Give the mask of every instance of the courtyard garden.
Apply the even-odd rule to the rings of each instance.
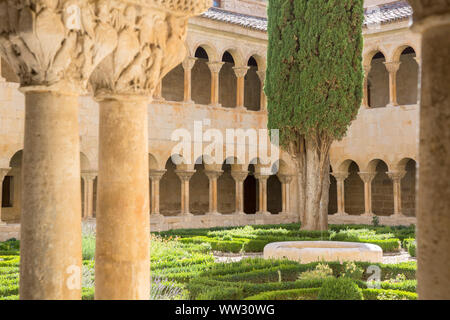
[[[360,299],[371,300],[417,300],[416,288],[415,235],[415,227],[396,227],[361,225],[331,225],[328,231],[301,231],[298,224],[201,229],[172,230],[167,232],[151,233],[151,299],[176,300],[273,300]],[[372,243],[380,246],[384,251],[383,263],[347,262],[318,262],[306,264],[285,260],[266,260],[262,258],[262,252],[266,244],[274,241],[324,240]],[[14,239],[0,243],[0,300],[18,300],[20,242]],[[83,255],[82,288],[83,299],[89,300],[94,298],[95,230],[93,225],[85,225],[83,229]]]

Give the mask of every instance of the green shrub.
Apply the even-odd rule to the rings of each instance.
[[[402,244],[403,248],[407,250],[411,257],[416,257],[416,240],[411,238],[407,238],[409,239],[404,239]]]
[[[362,292],[365,300],[417,300],[417,294],[412,292],[394,290],[372,289],[363,289]]]
[[[319,300],[363,300],[363,296],[362,291],[357,285],[354,281],[348,278],[330,278],[325,280],[319,292],[318,297]]]
[[[333,276],[333,270],[326,264],[319,263],[315,268],[314,270],[302,272],[299,276],[298,280],[315,280],[328,278]]]
[[[95,290],[94,288],[82,288],[82,300],[94,300],[94,296]]]
[[[285,290],[265,292],[246,298],[245,300],[316,300],[320,289],[318,288],[308,288],[306,289],[301,289]]]
[[[361,280],[363,277],[364,271],[361,267],[356,265],[355,262],[344,262],[344,269],[342,275],[344,277],[356,280]]]

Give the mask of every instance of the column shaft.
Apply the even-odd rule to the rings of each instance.
[[[134,98],[117,96],[100,100],[98,202],[95,276],[96,280],[95,299],[149,299],[150,266],[149,245],[149,213],[148,144],[147,98],[139,97]]]
[[[415,0],[414,4],[422,8],[413,7],[415,12],[414,23],[420,23],[421,13],[428,17],[423,21],[422,46],[422,74],[420,120],[419,175],[417,225],[418,255],[418,294],[420,299],[450,299],[450,209],[450,184],[450,94],[449,90],[450,76],[449,52],[450,44],[450,4],[444,1],[431,3]],[[433,13],[433,9],[436,15],[427,16]]]
[[[237,88],[236,107],[239,108],[244,108],[244,94],[245,88],[244,90],[245,85],[245,81],[244,77],[238,77],[237,80]]]
[[[192,57],[188,57],[183,61],[182,65],[184,70],[184,102],[188,103],[192,103],[193,102],[191,97],[192,91],[192,79],[191,72],[197,58]]]
[[[209,210],[208,214],[216,215],[220,214],[218,212],[218,205],[217,200],[218,202],[217,187],[217,181],[218,177],[224,172],[221,170],[217,171],[205,171],[205,173],[208,177],[209,181]]]
[[[267,210],[267,181],[269,177],[268,175],[258,174],[256,174],[254,178],[258,179],[259,193],[259,209],[258,213],[261,214],[270,214]]]
[[[364,183],[364,192],[365,210],[364,215],[373,215],[372,208],[372,184],[371,184],[376,175],[376,172],[359,172],[358,174],[363,181]]]
[[[191,96],[192,87],[191,82],[191,69],[184,69],[184,102],[190,102],[192,101]]]
[[[151,214],[159,214],[160,212],[159,206],[160,196],[160,180],[158,179],[154,179],[152,180],[151,197]]]
[[[160,215],[160,181],[166,170],[150,170],[151,188],[151,202],[150,200],[151,206],[150,212],[153,216],[157,216]]]
[[[398,106],[397,97],[397,84],[396,77],[400,66],[400,62],[386,62],[385,65],[387,70],[389,74],[389,85],[390,101],[388,105],[389,106],[391,107]]]
[[[181,215],[189,216],[193,214],[190,213],[189,203],[190,199],[189,188],[189,183],[190,179],[195,172],[195,170],[175,170],[176,175],[177,174],[181,181]]]
[[[244,197],[243,195],[244,189],[243,185],[244,181],[248,174],[248,171],[232,171],[231,174],[236,184],[236,191],[235,198],[236,202],[235,209],[236,209],[235,214],[245,214],[244,211]]]
[[[337,172],[331,174],[336,178],[337,184],[337,207],[338,211],[337,214],[344,215],[345,213],[345,193],[344,182],[347,177],[348,177],[348,173],[344,172]]]
[[[211,72],[211,105],[214,106],[218,106],[219,104],[219,73],[224,63],[225,62],[211,62],[207,64]]]
[[[78,125],[78,97],[74,95],[65,95],[52,92],[28,90],[25,94],[25,130],[22,169],[22,196],[21,230],[20,299],[81,299],[81,207],[79,130]]]
[[[278,174],[279,179],[282,184],[282,213],[289,213],[290,211],[290,184],[292,180],[292,175],[284,174]]]
[[[398,171],[394,172],[386,172],[389,177],[393,182],[394,207],[394,215],[400,215],[402,214],[401,201],[401,179],[405,176],[406,172],[404,171]]]

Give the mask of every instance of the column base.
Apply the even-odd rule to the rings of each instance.
[[[206,215],[209,216],[221,216],[222,214],[216,211],[214,212],[207,212]]]
[[[394,104],[390,103],[385,106],[388,108],[392,108],[400,106],[397,104]]]
[[[397,214],[390,215],[389,217],[394,219],[405,218],[407,217],[401,213],[397,213]]]
[[[181,102],[185,105],[189,105],[191,106],[195,105],[195,102],[192,100],[188,101],[185,101]]]
[[[248,110],[243,106],[239,106],[234,108],[236,109],[234,110],[238,111],[242,111],[243,112]]]
[[[191,213],[181,213],[180,216],[189,216],[189,217],[194,215]]]
[[[210,107],[214,107],[219,108],[223,106],[219,103],[217,104],[209,104]]]
[[[364,213],[360,216],[365,217],[372,217],[377,216],[373,213]]]
[[[256,215],[271,216],[271,213],[266,211],[264,212],[257,212]]]
[[[340,212],[336,213],[335,212],[334,216],[348,216],[348,214],[346,213],[341,213],[343,212],[338,213]]]
[[[158,213],[151,213],[150,215],[150,219],[156,219],[160,220],[158,219],[163,219],[164,217],[162,214]]]
[[[245,212],[241,212],[237,211],[232,214],[234,215],[246,215],[246,213]]]

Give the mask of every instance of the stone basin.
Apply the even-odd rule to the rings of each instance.
[[[291,241],[287,242],[276,242],[268,244],[264,248],[264,259],[286,259],[301,262],[302,264],[320,261],[337,261],[341,262],[348,261],[360,261],[376,263],[382,262],[383,250],[378,246],[373,244],[350,242],[324,241]]]

